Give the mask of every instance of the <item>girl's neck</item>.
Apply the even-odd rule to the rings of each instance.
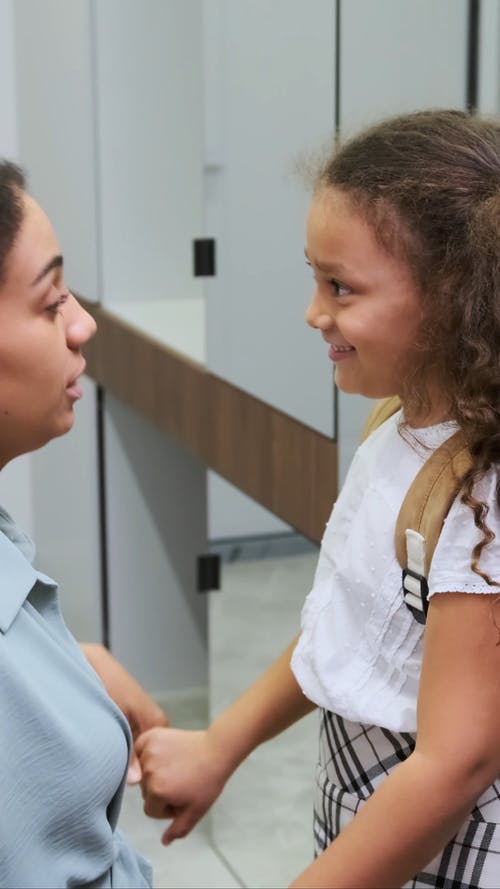
[[[428,404],[425,408],[413,412],[410,408],[407,412],[405,408],[404,400],[402,399],[403,412],[409,425],[415,428],[423,428],[433,426],[445,422],[450,421],[449,402],[441,396],[437,397],[430,397]]]

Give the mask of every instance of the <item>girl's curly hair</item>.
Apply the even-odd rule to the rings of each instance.
[[[472,549],[472,569],[490,584],[496,583],[478,568],[481,551],[495,537],[485,522],[489,507],[473,494],[477,482],[491,466],[500,463],[500,121],[455,110],[436,109],[403,115],[382,121],[345,143],[322,165],[316,176],[315,188],[335,187],[344,190],[353,204],[371,224],[379,243],[391,255],[404,260],[409,266],[421,298],[423,318],[403,396],[407,419],[429,406],[428,381],[437,381],[449,400],[449,417],[455,420],[464,433],[473,458],[473,466],[463,479],[460,491],[461,500],[472,509],[476,526],[482,531],[482,540]],[[495,495],[500,507],[500,484]]]
[[[23,217],[22,194],[26,185],[25,177],[21,169],[10,161],[0,160],[0,284],[4,282],[6,271],[6,261],[21,226]]]

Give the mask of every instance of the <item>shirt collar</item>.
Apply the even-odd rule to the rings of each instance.
[[[0,632],[6,633],[36,582],[38,578],[38,573],[31,564],[31,559],[34,555],[34,547],[30,540],[14,523],[8,514],[0,509]]]

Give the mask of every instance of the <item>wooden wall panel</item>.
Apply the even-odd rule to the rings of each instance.
[[[337,447],[334,441],[212,374],[203,367],[148,336],[106,310],[81,299],[82,304],[97,320],[98,334],[86,348],[87,372],[98,384],[138,412],[224,478],[312,540],[320,542],[337,490]]]

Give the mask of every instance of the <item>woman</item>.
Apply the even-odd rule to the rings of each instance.
[[[0,697],[2,717],[0,721],[0,785],[2,789],[2,817],[0,825],[0,885],[6,887],[115,887],[144,887],[152,885],[150,865],[130,848],[116,828],[132,742],[130,727],[123,713],[111,700],[88,660],[94,665],[137,730],[167,723],[163,713],[102,646],[85,646],[88,661],[66,627],[59,610],[56,583],[32,567],[33,545],[4,511],[0,510]],[[72,429],[75,404],[83,394],[78,381],[86,366],[81,348],[95,332],[95,321],[79,304],[64,284],[62,256],[55,234],[41,207],[26,192],[23,174],[15,165],[0,161],[0,468],[19,455],[34,450]]]

